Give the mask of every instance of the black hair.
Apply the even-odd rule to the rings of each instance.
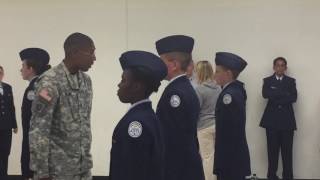
[[[84,34],[76,32],[68,36],[64,43],[64,50],[67,57],[72,51],[79,50],[83,48],[91,46],[93,44],[93,40],[88,36]]]
[[[29,58],[30,59],[27,59],[25,60],[26,64],[28,67],[32,67],[34,70],[36,75],[40,75],[44,72],[51,68],[52,67],[48,64],[45,64],[40,62],[37,60]]]
[[[155,80],[155,79],[152,74],[153,74],[149,69],[142,67],[132,67],[128,69],[131,72],[133,80],[135,81],[142,82],[145,86],[145,96],[146,98],[150,96],[153,92],[157,92],[159,87],[161,84],[162,83],[158,80]]]
[[[287,62],[285,58],[283,57],[278,57],[274,59],[273,64],[275,66],[277,61],[283,61],[286,66],[287,66]]]

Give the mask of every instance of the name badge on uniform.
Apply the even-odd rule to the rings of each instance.
[[[0,87],[0,94],[3,95],[4,93],[3,89],[4,88]]]
[[[277,87],[273,86],[269,87],[272,89],[277,89]]]
[[[171,106],[175,108],[179,106],[181,102],[180,97],[177,95],[172,95],[170,101]]]
[[[29,90],[31,91],[28,91],[27,95],[27,99],[31,101],[33,101],[35,97],[35,92],[33,90]]]
[[[232,96],[229,94],[225,94],[223,97],[223,103],[227,105],[231,103],[232,101]]]
[[[129,124],[128,132],[129,136],[133,138],[137,138],[141,136],[142,132],[142,128],[143,130],[141,123],[137,121],[134,121]]]

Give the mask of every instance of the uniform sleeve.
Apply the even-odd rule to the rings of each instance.
[[[32,117],[30,123],[29,139],[30,141],[30,163],[31,169],[35,171],[40,178],[49,176],[49,166],[48,161],[50,149],[50,144],[49,146],[50,138],[50,133],[54,110],[56,106],[57,102],[59,96],[57,88],[54,84],[53,80],[46,77],[43,77],[37,85],[36,90],[36,95],[32,105]]]
[[[14,101],[12,88],[10,86],[10,94],[11,92],[10,100],[10,104],[11,108],[10,106],[11,112],[10,110],[11,116],[9,116],[13,119],[11,119],[12,121],[12,128],[15,128],[13,129],[17,128],[16,114],[15,111]]]
[[[138,137],[132,137],[132,136],[128,130],[127,136],[126,134],[127,140],[126,149],[126,155],[125,159],[127,159],[126,164],[128,167],[126,168],[128,173],[127,175],[128,179],[126,180],[148,180],[148,174],[150,174],[150,172],[148,172],[150,164],[150,160],[155,156],[153,153],[153,147],[154,143],[151,138],[154,138],[147,127],[142,124],[142,131],[140,136]],[[130,129],[129,126],[128,129]]]
[[[246,114],[244,104],[244,100],[241,95],[237,94],[225,94],[227,95],[223,96],[222,104],[220,108],[222,112],[223,116],[223,124],[220,131],[222,134],[223,138],[226,143],[225,145],[231,150],[235,148],[241,141],[240,140],[242,136],[244,130]]]
[[[283,95],[279,97],[276,101],[278,104],[290,104],[296,102],[297,98],[297,94],[296,83],[294,79],[290,81],[290,84],[287,89],[282,89]]]
[[[270,84],[270,80],[268,79],[264,79],[263,83],[262,94],[263,97],[271,101],[274,101],[281,96],[282,96],[282,92],[277,88],[272,88],[272,86]]]

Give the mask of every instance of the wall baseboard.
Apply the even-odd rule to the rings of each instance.
[[[9,176],[8,180],[21,180],[21,176],[19,175],[9,175],[8,178]],[[93,176],[93,180],[108,180],[108,176]]]

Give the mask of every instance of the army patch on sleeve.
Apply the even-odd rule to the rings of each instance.
[[[229,94],[225,94],[223,97],[223,103],[227,105],[231,103],[232,101],[232,96]]]
[[[178,107],[179,107],[179,106],[181,102],[180,97],[177,95],[172,95],[170,99],[170,105],[175,108]]]
[[[44,88],[44,89],[41,90],[39,94],[40,97],[48,102],[50,102],[52,99],[52,97],[50,97],[48,90]]]
[[[35,92],[33,90],[29,90],[31,91],[28,91],[27,95],[27,99],[31,101],[33,101],[35,97]]]
[[[128,128],[128,132],[129,136],[133,138],[137,138],[141,136],[143,128],[142,127],[141,123],[137,121],[134,121],[130,123]]]

